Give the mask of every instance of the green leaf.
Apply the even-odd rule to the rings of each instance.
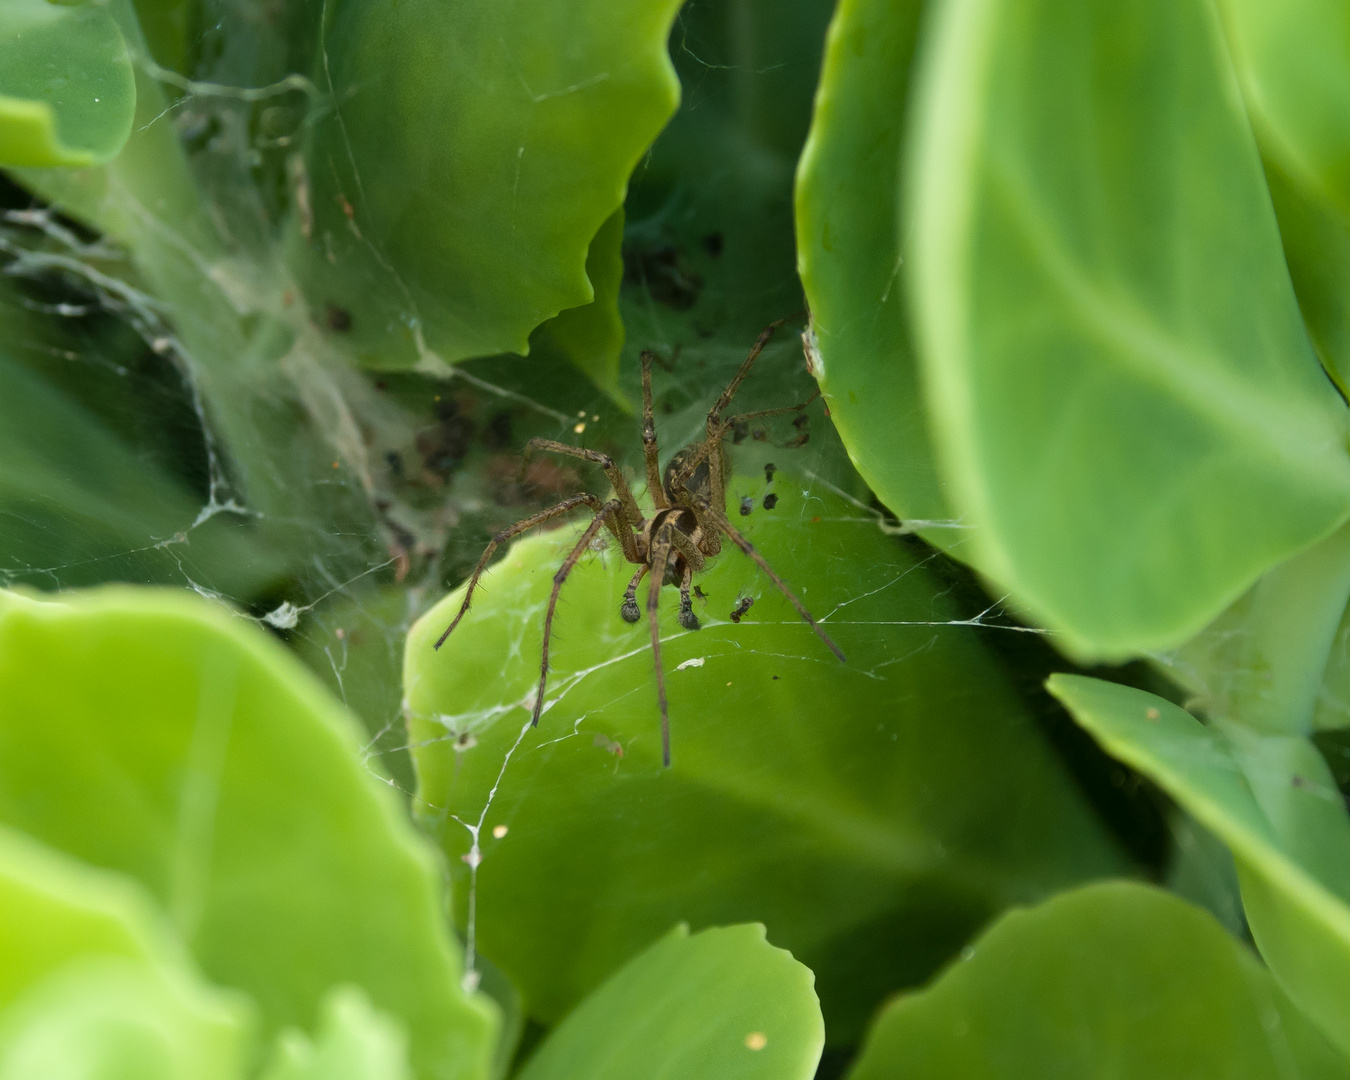
[[[1305,189],[1350,214],[1350,9],[1336,0],[1287,0],[1276,5],[1259,0],[1222,0],[1221,6],[1237,72],[1241,81],[1254,127],[1266,153],[1275,158]]]
[[[242,1076],[250,1048],[251,1016],[243,999],[202,982],[142,891],[122,876],[88,868],[9,829],[0,827],[0,1076],[6,1080],[34,1077],[141,1077],[224,1080]]]
[[[334,104],[332,115],[316,124],[305,158],[312,223],[296,241],[295,262],[315,305],[336,304],[352,315],[346,342],[364,364],[407,368],[435,354],[446,363],[495,352],[527,352],[529,332],[564,309],[590,304],[597,292],[586,271],[587,252],[605,222],[620,208],[633,167],[676,107],[679,89],[665,49],[676,1],[558,5],[538,0],[380,3],[345,1],[328,7],[317,79]]]
[[[1328,372],[1345,393],[1350,369],[1350,318],[1341,299],[1350,285],[1350,74],[1350,14],[1337,0],[1293,0],[1275,5],[1254,0],[1226,0],[1222,5],[1232,54],[1253,126],[1261,145],[1290,272],[1311,337]]]
[[[858,471],[889,507],[933,542],[946,546],[965,533],[945,528],[952,516],[935,463],[907,316],[902,268],[906,256],[897,197],[910,70],[923,9],[922,0],[841,0],[831,23],[811,130],[797,169],[796,209],[799,269],[811,310],[816,374],[836,426]]]
[[[125,42],[112,16],[101,3],[59,3],[46,0],[7,0],[0,12],[0,166],[88,166],[115,158],[130,134],[136,99],[134,77]]]
[[[1327,539],[1269,571],[1229,609],[1166,660],[1168,671],[1177,676],[1207,715],[1235,721],[1267,734],[1308,734],[1319,725],[1314,715],[1331,707],[1323,681],[1328,672],[1339,668],[1337,639],[1350,598],[1350,528],[1343,527]]]
[[[991,914],[1084,878],[1125,870],[1125,864],[1041,740],[1018,697],[969,625],[946,625],[963,615],[914,553],[825,487],[778,472],[776,509],[763,508],[764,478],[733,477],[728,492],[730,517],[817,616],[849,659],[841,665],[746,557],[728,549],[696,580],[708,598],[696,634],[679,629],[674,590],[665,598],[661,625],[670,704],[673,767],[664,770],[647,626],[625,624],[617,611],[632,569],[615,550],[581,560],[568,580],[555,618],[546,709],[537,728],[529,728],[546,602],[554,573],[576,539],[569,529],[520,541],[486,576],[471,613],[438,653],[431,647],[462,601],[457,591],[417,621],[409,635],[404,678],[422,813],[450,856],[461,913],[474,903],[477,946],[520,987],[530,1016],[553,1023],[643,946],[679,919],[700,927],[753,920],[815,972],[832,1044],[853,1041],[885,992],[922,979]],[[742,597],[754,602],[738,625],[729,617]],[[741,497],[753,498],[748,518],[736,512]]]
[[[555,348],[586,374],[596,386],[631,412],[633,407],[619,387],[620,356],[624,340],[624,328],[618,306],[623,274],[622,244],[624,215],[621,207],[603,224],[591,243],[586,263],[586,273],[595,291],[595,298],[590,304],[565,310],[538,328],[531,337],[530,353],[542,346]]]
[[[1350,219],[1330,204],[1292,182],[1276,161],[1266,158],[1266,174],[1279,224],[1287,263],[1308,332],[1326,372],[1345,396],[1350,372],[1350,310],[1340,301],[1350,282]]]
[[[1284,996],[1265,970],[1209,916],[1160,890],[1128,883],[1102,883],[1063,894],[1038,907],[1005,915],[926,991],[896,1000],[878,1019],[848,1080],[888,1080],[892,1078],[1026,1080],[1047,1076],[1109,1076],[1116,1080],[1193,1080],[1203,1077],[1249,1080],[1350,1077],[1350,1068]]]
[[[407,1059],[407,1035],[392,1018],[374,1009],[365,994],[356,986],[344,986],[334,990],[325,1001],[316,1038],[312,1041],[301,1032],[291,1029],[281,1033],[275,1055],[262,1080],[411,1080]]]
[[[0,819],[93,864],[121,870],[139,879],[161,901],[205,972],[215,981],[247,990],[258,1000],[268,1032],[287,1026],[313,1028],[321,1001],[332,985],[351,981],[366,990],[375,1006],[407,1024],[414,1067],[423,1078],[484,1076],[496,1015],[486,1003],[461,991],[459,950],[445,933],[435,858],[409,826],[392,797],[360,764],[354,723],[303,668],[263,633],[205,602],[179,594],[111,588],[46,603],[0,593]]]
[[[626,1080],[631,1077],[757,1080],[811,1080],[824,1045],[824,1030],[810,972],[787,952],[769,945],[760,924],[708,929],[692,936],[681,925],[624,966],[578,1006],[552,1034],[520,1074],[520,1080]]]
[[[1270,567],[1330,533],[1350,507],[1350,462],[1345,453],[1345,407],[1315,361],[1289,281],[1264,179],[1213,10],[1200,0],[1154,0],[1126,5],[1097,0],[1065,10],[1042,0],[957,0],[938,11],[920,75],[908,219],[914,238],[909,278],[934,437],[952,505],[971,528],[973,561],[1080,655],[1107,658],[1176,645],[1200,629]]]
[[[1236,860],[1248,922],[1262,955],[1287,993],[1343,1052],[1350,1053],[1350,836],[1350,823],[1328,767],[1313,745],[1302,737],[1260,735],[1234,723],[1212,730],[1173,704],[1142,691],[1079,676],[1054,675],[1046,685],[1109,753],[1152,779],[1230,847]]]

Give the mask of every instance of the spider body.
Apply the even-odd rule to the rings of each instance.
[[[691,580],[721,551],[723,535],[755,562],[841,662],[845,656],[749,541],[733,527],[725,514],[726,436],[760,417],[802,411],[820,392],[798,405],[725,418],[721,416],[780,322],[763,331],[736,376],[707,415],[705,438],[678,451],[661,471],[652,409],[651,366],[656,357],[648,351],[642,354],[644,460],[648,492],[655,506],[649,515],[640,509],[625,476],[606,454],[541,438],[532,439],[525,449],[522,471],[536,451],[579,458],[601,466],[613,488],[612,498],[604,502],[589,492],[579,493],[498,533],[488,545],[470,577],[461,609],[434,645],[438,649],[467,613],[476,585],[497,547],[508,539],[586,505],[595,515],[555,575],[545,617],[540,677],[533,705],[532,723],[537,724],[543,708],[552,624],[561,588],[580,557],[605,528],[617,539],[625,560],[637,568],[622,598],[619,614],[627,622],[636,623],[643,617],[636,593],[645,576],[648,580],[646,609],[654,661],[662,730],[663,764],[670,765],[669,723],[658,619],[660,589],[667,584],[680,589],[679,623],[688,631],[701,627],[692,609]]]

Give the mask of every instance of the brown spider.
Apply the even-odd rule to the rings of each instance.
[[[725,515],[725,452],[722,440],[740,424],[752,419],[804,410],[819,394],[818,390],[802,404],[723,419],[722,414],[781,321],[763,330],[739,371],[707,415],[705,438],[678,451],[660,472],[652,406],[651,371],[654,353],[642,352],[643,438],[647,484],[655,508],[650,517],[642,513],[622,472],[606,454],[541,438],[531,439],[523,455],[526,465],[535,451],[567,455],[600,465],[612,485],[614,497],[604,502],[591,493],[579,493],[494,535],[469,579],[463,605],[434,645],[438,650],[468,611],[476,584],[497,547],[505,541],[585,504],[596,513],[555,575],[545,617],[539,686],[533,704],[532,724],[537,725],[544,704],[551,628],[560,591],[568,575],[603,527],[609,529],[620,545],[625,559],[638,567],[624,594],[620,609],[621,618],[635,624],[641,616],[635,593],[644,576],[651,574],[646,606],[654,661],[662,729],[663,764],[671,765],[668,716],[658,623],[659,588],[664,584],[680,586],[679,623],[689,631],[700,629],[690,596],[692,577],[720,552],[723,533],[758,565],[831,651],[843,662],[843,653],[749,541],[730,522]]]

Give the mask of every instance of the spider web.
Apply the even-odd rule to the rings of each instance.
[[[181,312],[143,284],[125,253],[12,183],[0,199],[0,310],[12,331],[0,359],[0,464],[0,586],[52,590],[115,582],[185,587],[280,636],[365,724],[367,768],[409,800],[417,799],[400,681],[403,645],[412,622],[466,575],[492,533],[578,489],[605,495],[604,479],[569,462],[542,463],[520,484],[515,479],[518,449],[534,435],[606,450],[635,478],[641,475],[640,425],[555,356],[487,357],[441,373],[361,373],[345,365],[321,333],[298,332],[282,363],[284,377],[234,385],[234,411],[258,417],[256,428],[222,431],[217,390],[176,333]],[[705,413],[764,325],[802,309],[792,238],[791,185],[797,150],[805,134],[828,3],[800,2],[790,18],[764,18],[752,33],[720,31],[711,5],[690,4],[671,41],[685,89],[681,112],[637,172],[626,209],[623,389],[638,401],[637,353],[651,347],[663,360],[654,377],[658,431],[666,455],[700,437]],[[293,145],[332,105],[243,19],[221,20],[196,43],[197,68],[188,79],[140,56],[136,62],[173,95],[153,125],[171,125],[191,151],[200,186],[239,244],[219,271],[235,283],[277,282],[276,222],[297,208],[259,178],[284,176]],[[852,508],[849,523],[901,537],[907,530],[873,501],[817,404],[803,446],[789,416],[754,425],[730,452],[742,475],[756,476],[768,457],[805,485],[798,515],[809,515],[811,490],[829,491]],[[738,412],[804,401],[812,387],[794,329],[769,345],[735,405]],[[983,630],[988,637],[1035,636],[945,560],[930,556],[944,592],[959,597],[960,614],[923,625]],[[457,740],[500,715],[529,716],[515,699],[446,722],[445,740]],[[495,787],[477,816],[463,817],[475,878]],[[469,888],[467,981],[476,986],[476,887]],[[543,616],[539,606],[514,611],[516,651]],[[835,605],[827,620],[888,584],[860,575],[856,593]],[[821,660],[808,633],[786,662],[810,668]],[[263,510],[255,493],[262,487],[301,494]],[[594,674],[583,670],[550,688],[555,702]],[[730,492],[760,508],[767,486]],[[516,748],[501,758],[499,781],[509,776]],[[557,738],[592,737],[578,727]],[[625,693],[650,695],[647,683]]]

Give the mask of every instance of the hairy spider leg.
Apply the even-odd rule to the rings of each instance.
[[[622,601],[620,611],[621,616],[626,622],[635,623],[640,620],[640,612],[636,600],[636,591],[643,577],[648,571],[648,565],[644,562],[639,567],[626,589]]]
[[[699,541],[704,538],[701,528],[696,528],[693,535],[687,534],[672,526],[669,536],[669,541],[674,550],[683,555],[688,565],[694,573],[702,572],[706,564],[705,552],[699,547]]]
[[[513,537],[570,512],[577,507],[583,504],[600,513],[604,506],[599,498],[589,493],[582,493],[566,499],[552,507],[524,519],[497,533],[488,544],[469,579],[464,600],[458,613],[450,624],[434,644],[433,648],[438,650],[468,611],[479,579],[498,546]],[[629,561],[637,561],[635,541],[630,541],[635,553]],[[626,558],[628,545],[624,545]]]
[[[720,424],[722,411],[727,408],[744,380],[748,375],[754,363],[774,335],[777,329],[786,323],[789,319],[781,319],[772,323],[762,331],[737,373],[709,412],[707,418],[707,432],[709,437],[713,436]]]
[[[605,525],[607,520],[622,512],[622,504],[617,498],[606,502],[585,530],[554,576],[544,624],[540,677],[531,720],[532,726],[537,726],[542,711],[549,668],[549,648],[552,625],[559,596],[564,583],[583,553]]]
[[[658,529],[651,546],[651,573],[647,603],[647,611],[656,678],[658,703],[661,721],[663,766],[668,768],[671,763],[667,697],[661,654],[658,612],[660,590],[662,586],[667,562],[672,548],[671,535],[674,531],[673,525],[667,520]]]
[[[609,456],[599,452],[557,442],[552,440],[537,437],[531,439],[523,451],[521,476],[534,452],[539,451],[573,457],[599,465],[605,473],[621,503],[626,519],[624,523],[630,533],[644,518],[624,476]],[[637,562],[636,554],[628,560]]]
[[[646,474],[649,494],[657,510],[669,508],[669,503],[661,481],[659,462],[659,450],[654,425],[651,383],[651,366],[656,355],[648,349],[641,352],[643,403],[643,442]]]
[[[818,387],[806,400],[795,405],[740,414],[719,422],[719,427],[715,433],[705,438],[685,461],[677,474],[673,476],[671,486],[677,491],[682,491],[686,482],[703,461],[717,462],[713,450],[737,423],[770,416],[802,411],[822,395]],[[709,468],[716,474],[713,483],[722,501],[714,505],[725,505],[725,479],[721,474],[721,469],[714,464]]]
[[[752,544],[720,513],[713,513],[712,516],[715,523],[770,579],[778,590],[790,601],[801,618],[808,623],[819,638],[843,663],[847,658],[810,613]]]
[[[692,608],[692,601],[690,595],[693,571],[692,566],[686,561],[680,588],[681,603],[678,617],[681,625],[686,629],[692,631],[700,629],[700,623]]]

